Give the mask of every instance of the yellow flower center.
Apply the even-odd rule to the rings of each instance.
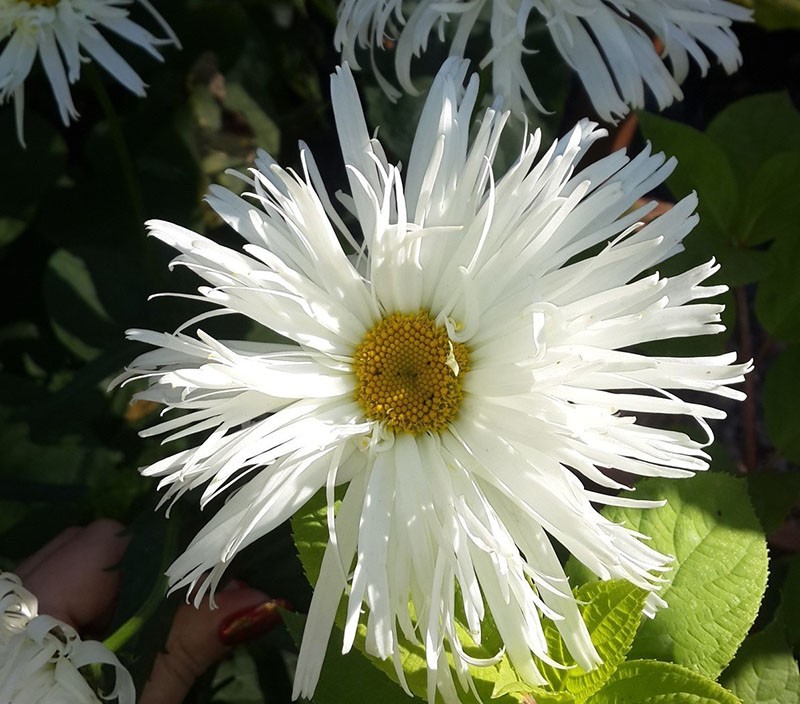
[[[57,5],[62,0],[18,0],[18,2],[27,2],[28,5],[32,7],[37,6],[53,7]]]
[[[356,379],[356,397],[369,419],[381,421],[395,430],[417,435],[427,431],[438,433],[444,431],[457,415],[463,397],[462,379],[469,366],[468,350],[465,344],[451,341],[445,328],[437,325],[428,313],[423,311],[413,314],[394,313],[379,321],[366,335],[355,349],[353,366]]]

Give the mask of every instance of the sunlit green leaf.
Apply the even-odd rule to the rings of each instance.
[[[766,587],[767,569],[766,541],[749,499],[745,481],[720,473],[705,473],[686,480],[646,479],[639,482],[633,495],[637,499],[666,500],[665,507],[653,509],[634,509],[607,507],[602,513],[612,521],[619,522],[649,537],[648,546],[675,558],[671,570],[664,575],[665,583],[659,594],[669,606],[659,610],[654,619],[644,619],[636,636],[629,657],[670,661],[683,665],[711,677],[716,677],[731,659],[753,623]],[[593,577],[572,558],[568,564],[568,572],[579,582]]]
[[[647,660],[635,660],[624,663],[609,682],[589,700],[587,704],[620,704],[627,702],[639,704],[739,704],[737,697],[712,680],[685,667],[670,663]]]
[[[548,680],[556,690],[568,692],[578,702],[583,702],[603,686],[623,661],[630,648],[640,623],[647,592],[623,580],[587,583],[576,591],[575,598],[582,604],[581,611],[585,622],[602,663],[592,671],[586,672],[576,665],[574,660],[569,654],[554,624],[550,621],[546,622],[545,629],[550,655],[557,661],[567,665],[571,669],[557,669],[542,663],[542,668]]]
[[[650,547],[675,556],[675,567],[666,575],[667,583],[660,594],[670,607],[659,611],[654,619],[644,621],[633,645],[631,657],[669,660],[687,666],[711,677],[716,677],[730,660],[754,621],[766,585],[767,571],[767,554],[764,536],[749,500],[745,482],[732,477],[715,473],[699,475],[688,481],[652,480],[637,485],[637,498],[666,499],[667,503],[662,509],[639,511],[612,508],[608,513],[611,520],[626,520],[631,527],[651,537]]]

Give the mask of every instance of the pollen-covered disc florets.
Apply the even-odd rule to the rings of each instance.
[[[462,382],[469,363],[468,349],[464,344],[450,340],[445,327],[437,326],[433,318],[425,311],[413,314],[394,313],[384,318],[368,332],[355,350],[353,366],[356,383],[356,397],[369,419],[383,421],[389,428],[418,435],[426,431],[438,433],[444,431],[457,415],[462,398]]]

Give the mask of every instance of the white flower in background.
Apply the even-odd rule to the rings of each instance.
[[[83,641],[72,627],[52,617],[38,614],[38,603],[36,597],[24,588],[16,575],[0,571],[0,701],[5,704],[98,704],[115,700],[119,704],[135,704],[135,693],[130,675],[113,653],[97,641]],[[97,693],[79,670],[93,665],[107,665],[115,668],[115,686],[113,691]]]
[[[66,125],[79,116],[73,103],[69,86],[79,79],[82,64],[92,58],[127,89],[141,97],[145,95],[145,84],[127,62],[112,46],[100,30],[106,30],[142,48],[157,60],[163,60],[157,48],[171,44],[180,47],[177,37],[148,0],[0,0],[0,104],[14,98],[18,139],[23,144],[24,83],[38,54],[55,96],[62,121]],[[141,4],[151,15],[163,33],[159,38],[129,19],[128,7],[135,2]]]
[[[540,110],[544,110],[535,92],[536,75],[527,76],[521,58],[538,47],[529,45],[526,35],[535,21],[544,21],[555,45],[570,67],[577,72],[598,114],[609,122],[625,115],[630,108],[643,108],[647,88],[662,109],[683,96],[680,86],[693,59],[704,76],[710,66],[710,54],[731,74],[742,63],[737,40],[731,29],[732,21],[749,21],[752,12],[728,0],[406,0],[341,0],[335,43],[345,60],[357,66],[356,47],[381,48],[386,42],[395,47],[395,65],[399,83],[407,92],[416,93],[411,79],[411,59],[425,51],[431,34],[435,33],[441,43],[450,40],[450,55],[463,57],[470,36],[477,33],[486,19],[492,47],[481,63],[481,67],[492,65],[493,92],[503,98],[512,110],[523,111],[523,95]],[[380,83],[393,99],[400,94],[380,75]],[[652,34],[664,44],[661,53],[653,44]]]
[[[650,505],[584,489],[583,478],[614,491],[623,487],[602,472],[611,466],[637,475],[685,477],[708,466],[703,448],[712,436],[704,419],[725,417],[713,407],[679,399],[673,390],[700,391],[733,399],[743,395],[727,386],[741,381],[749,365],[734,364],[734,355],[696,358],[649,357],[625,348],[650,340],[719,333],[722,306],[701,301],[726,289],[700,286],[718,268],[713,261],[670,279],[645,273],[681,249],[681,241],[696,223],[694,195],[644,226],[640,221],[654,206],[635,207],[675,166],[662,155],[616,153],[580,170],[577,162],[603,131],[586,120],[540,154],[540,134],[528,135],[517,161],[504,173],[493,173],[491,164],[508,114],[487,109],[473,140],[468,139],[479,82],[474,75],[464,89],[466,63],[450,60],[432,84],[405,172],[388,162],[378,141],[370,138],[350,71],[345,66],[332,79],[332,103],[351,190],[342,200],[360,225],[360,233],[351,233],[333,209],[310,152],[302,149],[303,175],[284,170],[261,151],[245,199],[214,186],[208,202],[246,241],[238,252],[174,224],[151,220],[150,232],[182,253],[175,261],[208,281],[196,298],[217,305],[171,334],[133,329],[128,336],[158,348],[140,355],[119,380],[148,379],[150,386],[136,395],[182,412],[145,432],[178,438],[204,432],[203,440],[142,470],[160,479],[168,501],[201,486],[203,505],[234,485],[238,487],[167,572],[173,588],[192,588],[196,602],[215,589],[234,555],[285,521],[322,488],[328,493],[330,533],[300,652],[294,695],[312,695],[340,598],[347,597],[343,650],[351,649],[359,622],[367,623],[366,650],[381,659],[392,658],[402,681],[398,639],[424,643],[429,671],[429,699],[459,700],[447,654],[452,655],[458,681],[469,687],[468,666],[493,663],[468,657],[456,631],[456,614],[463,614],[472,641],[480,642],[482,621],[489,611],[517,673],[531,684],[544,682],[531,655],[548,658],[540,615],[552,616],[576,661],[587,670],[599,662],[550,539],[557,540],[602,579],[621,578],[654,590],[669,559],[641,543],[639,535],[597,513],[592,504]],[[239,313],[286,338],[286,344],[222,341],[194,327],[213,315]],[[705,432],[704,442],[636,420],[635,413],[692,416]],[[334,487],[347,484],[344,500],[334,512]]]

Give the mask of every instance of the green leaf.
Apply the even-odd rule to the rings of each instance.
[[[800,288],[797,284],[797,263],[800,259],[800,236],[793,232],[788,236],[780,239],[774,243],[768,252],[774,263],[771,275],[763,280],[756,291],[755,311],[759,321],[770,334],[787,342],[800,342]]]
[[[751,181],[753,174],[771,157],[784,152],[800,149],[800,116],[786,93],[768,93],[749,97],[732,104],[717,115],[705,132],[725,152],[738,182],[743,187]]]
[[[0,247],[7,245],[17,238],[27,228],[27,223],[23,220],[7,217],[0,217]]]
[[[653,143],[655,149],[677,157],[679,163],[666,181],[675,198],[681,198],[692,191],[697,191],[699,199],[698,212],[705,227],[709,226],[722,234],[726,234],[736,211],[738,191],[731,166],[725,153],[714,141],[704,134],[688,126],[649,113],[641,112],[637,115],[645,137]]]
[[[798,238],[800,233],[800,201],[797,197],[797,184],[800,180],[800,151],[789,151],[771,157],[755,172],[745,194],[742,211],[743,215],[739,238],[750,245],[759,244],[782,236]]]
[[[575,597],[582,605],[581,612],[602,663],[592,671],[586,672],[575,664],[558,632],[556,626],[549,619],[545,623],[545,632],[551,657],[572,669],[557,669],[542,663],[541,667],[546,677],[556,691],[570,693],[577,702],[583,702],[603,686],[624,660],[630,648],[641,620],[647,592],[623,580],[612,580],[586,584],[576,591]]]
[[[49,308],[54,329],[61,342],[80,359],[89,360],[98,355],[107,340],[117,333],[116,329],[108,315],[98,293],[89,270],[84,261],[78,256],[66,250],[57,250],[50,258],[44,280],[44,295]]]
[[[747,475],[748,487],[751,499],[757,515],[766,533],[769,534],[782,524],[792,508],[800,498],[800,473],[794,472],[775,472],[761,471]]]
[[[800,29],[800,0],[754,0],[753,4],[755,8],[754,20],[761,26],[769,30]]]
[[[764,418],[768,435],[777,448],[784,456],[793,461],[800,461],[800,407],[797,402],[797,379],[800,360],[800,345],[794,345],[781,353],[767,371],[763,392]]]
[[[786,642],[779,624],[774,623],[766,629],[748,638],[729,667],[721,677],[721,684],[731,690],[745,704],[798,704],[800,700],[800,674],[797,663]]]
[[[59,249],[50,257],[43,284],[45,298],[54,329],[61,342],[80,359],[92,360],[105,349],[119,342],[124,336],[125,326],[132,324],[140,324],[147,320],[147,293],[141,275],[141,270],[127,253],[105,247],[81,247],[74,250]]]
[[[780,605],[776,614],[776,620],[785,625],[785,634],[789,641],[789,645],[796,651],[800,651],[800,600],[798,596],[800,592],[800,555],[795,555],[790,561],[785,579],[782,588]]]
[[[754,621],[766,586],[767,570],[766,541],[749,499],[745,481],[719,473],[698,474],[690,480],[648,479],[640,481],[631,495],[638,499],[666,500],[665,506],[655,509],[605,508],[602,513],[608,518],[649,536],[648,546],[675,557],[671,571],[664,575],[666,581],[659,594],[669,604],[651,620],[644,620],[634,641],[630,658],[654,659],[674,662],[715,678],[731,659]],[[588,578],[587,571],[570,559],[567,573],[580,581]]]
[[[313,699],[316,704],[340,704],[354,700],[387,704],[412,704],[421,700],[416,697],[411,698],[394,682],[372,665],[365,655],[355,650],[343,656],[340,645],[343,634],[339,628],[334,627],[327,649],[321,675]],[[301,641],[305,623],[305,617],[291,612],[283,612],[283,620],[298,647]],[[354,698],[354,692],[359,693]]]
[[[696,261],[706,261],[713,256],[720,262],[722,268],[719,277],[727,286],[734,287],[765,280],[773,273],[775,267],[773,258],[770,253],[756,249],[749,249],[737,244],[712,242],[707,236],[704,242],[698,242],[697,238],[687,241],[687,252],[693,253],[697,251],[699,256]],[[726,308],[726,312],[732,313],[736,308],[732,306]],[[693,235],[703,236],[707,233],[692,232]],[[732,324],[728,321],[725,326],[730,329]],[[698,338],[690,338],[693,342]]]
[[[670,663],[645,660],[635,660],[624,663],[606,685],[589,700],[588,704],[732,704],[739,704],[738,698],[712,680],[684,667]]]
[[[531,702],[535,702],[535,704],[575,704],[576,700],[571,693],[565,691],[561,692],[555,692],[539,687],[532,687],[525,690],[527,696],[523,698],[523,704],[527,704]]]

